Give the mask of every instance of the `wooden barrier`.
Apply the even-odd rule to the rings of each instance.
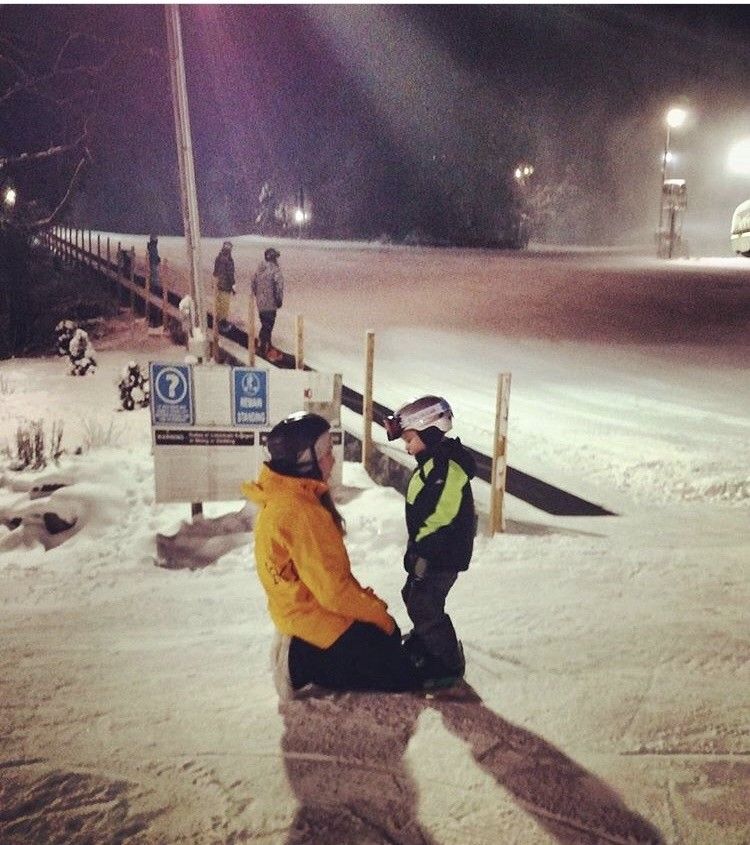
[[[365,373],[363,399],[363,409],[362,464],[366,470],[371,466],[373,451],[372,429],[373,415],[373,384],[374,362],[374,332],[370,330],[366,331],[365,347]]]
[[[497,387],[495,425],[491,478],[491,488],[490,509],[488,528],[490,536],[506,530],[504,507],[504,501],[507,471],[507,444],[509,399],[511,376],[509,372],[499,374]]]
[[[612,516],[616,514],[597,504],[588,501],[512,467],[507,464],[508,409],[511,373],[500,373],[498,379],[494,440],[491,459],[485,454],[469,448],[477,463],[477,477],[491,485],[491,511],[489,526],[492,533],[505,530],[504,497],[506,492],[554,516]],[[361,396],[349,388],[341,385],[343,405],[364,418],[363,451],[370,450],[374,462],[377,454],[388,460],[387,454],[371,443],[365,446],[364,438],[371,440],[371,425],[373,421],[381,422],[392,411],[372,399],[372,375],[365,378],[365,396]],[[234,341],[227,338],[221,339],[229,360],[241,364],[247,356],[252,367],[255,363],[254,337],[255,333],[255,315],[253,299],[249,298],[247,338]],[[148,294],[133,280],[122,277],[120,261],[113,265],[109,237],[107,243],[107,266],[100,269],[104,276],[115,282],[119,299],[121,285],[130,295],[145,299]],[[70,228],[60,227],[50,235],[50,245],[59,255],[74,258],[73,244],[77,237]],[[163,319],[173,317],[181,322],[181,311],[170,303],[165,280],[162,284],[162,296],[156,299],[152,291],[149,298],[162,309]],[[367,354],[369,371],[373,372],[374,350],[374,336],[367,343],[373,347]],[[304,367],[301,340],[297,357]],[[122,245],[118,243],[118,256]],[[239,343],[246,343],[247,349]]]
[[[295,335],[296,339],[295,344],[295,369],[304,369],[304,320],[302,315],[297,315],[295,323]]]
[[[248,364],[251,368],[255,366],[256,325],[255,314],[255,298],[251,290],[249,291],[248,298],[247,331]]]

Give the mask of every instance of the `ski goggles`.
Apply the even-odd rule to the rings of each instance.
[[[404,430],[400,418],[398,414],[394,414],[385,418],[383,424],[385,428],[388,441],[392,441],[397,439],[402,436]]]

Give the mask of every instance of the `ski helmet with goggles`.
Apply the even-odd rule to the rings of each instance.
[[[280,253],[274,248],[267,248],[264,253],[264,259],[267,261],[274,261],[280,257]]]
[[[432,395],[428,395],[409,401],[403,405],[384,421],[388,440],[392,441],[402,436],[403,432],[410,429],[419,432],[434,427],[444,433],[450,431],[452,427],[453,412],[448,402],[444,398]]]
[[[330,423],[319,415],[307,412],[298,412],[288,416],[277,424],[268,434],[266,445],[271,458],[268,464],[271,469],[285,475],[319,478],[321,477],[315,446],[320,437],[330,429]]]

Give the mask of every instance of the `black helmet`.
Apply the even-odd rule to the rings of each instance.
[[[385,425],[388,440],[392,441],[401,436],[405,430],[410,429],[419,432],[424,432],[431,428],[435,428],[440,433],[444,434],[451,430],[453,414],[449,403],[443,397],[428,395],[409,401],[396,410],[394,414],[386,418]]]
[[[320,478],[321,476],[314,447],[319,437],[330,429],[330,423],[318,414],[306,412],[295,412],[281,421],[269,432],[266,445],[271,458],[268,464],[271,469],[285,475]]]
[[[274,248],[267,248],[264,253],[264,259],[267,261],[274,261],[280,257],[280,253]]]

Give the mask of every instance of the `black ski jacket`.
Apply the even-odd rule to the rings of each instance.
[[[409,539],[404,564],[407,571],[411,572],[418,557],[426,559],[431,567],[442,570],[462,571],[468,569],[473,550],[473,544],[476,531],[476,515],[470,481],[476,473],[475,461],[462,445],[459,439],[445,437],[433,448],[416,455],[417,465],[410,478],[406,492],[405,507],[406,522]]]

